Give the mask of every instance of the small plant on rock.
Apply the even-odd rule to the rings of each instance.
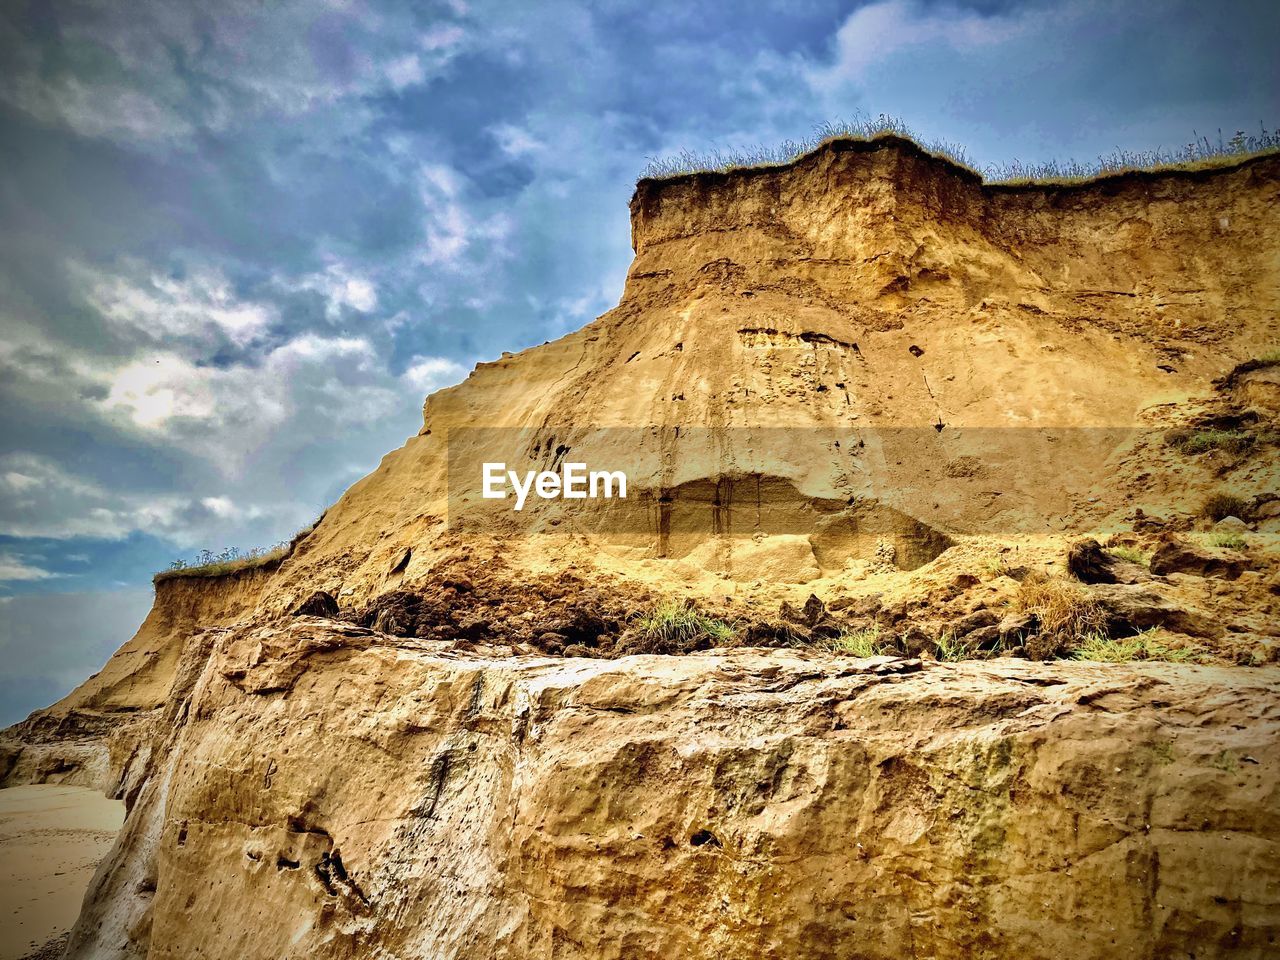
[[[1212,534],[1208,539],[1209,545],[1214,547],[1239,551],[1247,549],[1248,544],[1244,537],[1237,533],[1230,532]]]
[[[736,639],[737,633],[733,626],[725,621],[708,615],[689,602],[672,599],[661,601],[635,621],[635,631],[647,647],[660,652],[673,652],[727,644]]]
[[[935,640],[935,654],[938,661],[952,662],[964,659],[969,652],[963,642],[950,631],[946,631]]]
[[[1193,455],[1220,449],[1230,453],[1241,453],[1247,450],[1253,445],[1255,438],[1246,431],[1240,430],[1205,429],[1201,430],[1172,430],[1167,436],[1167,443],[1181,452]]]
[[[1203,651],[1197,647],[1177,646],[1171,643],[1167,635],[1157,627],[1131,637],[1123,638],[1110,638],[1102,633],[1094,633],[1087,636],[1076,646],[1073,655],[1075,659],[1096,662],[1121,663],[1143,660],[1150,660],[1180,663],[1195,662],[1203,656]]]
[[[843,628],[838,635],[823,642],[822,647],[830,651],[863,658],[876,656],[883,652],[884,643],[881,636],[881,629],[877,624],[869,627],[858,629]]]
[[[1151,558],[1150,554],[1146,553],[1135,547],[1123,545],[1107,547],[1107,552],[1118,559],[1143,566],[1149,566]]]
[[[988,558],[983,564],[982,568],[989,578],[994,579],[1004,576],[1009,576],[1013,568],[1006,557],[998,555]]]

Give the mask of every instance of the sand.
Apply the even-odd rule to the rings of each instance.
[[[69,931],[79,913],[84,893],[99,862],[107,854],[124,819],[124,803],[107,799],[91,788],[32,784],[0,791],[0,960],[17,960],[34,954]]]

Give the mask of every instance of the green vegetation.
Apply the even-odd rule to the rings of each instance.
[[[686,150],[668,157],[649,158],[640,179],[664,179],[705,172],[720,172],[787,165],[835,140],[871,141],[894,136],[914,141],[924,152],[947,160],[978,175],[990,183],[1019,184],[1063,184],[1078,183],[1112,175],[1138,171],[1195,170],[1229,165],[1245,158],[1280,151],[1280,132],[1272,132],[1261,126],[1257,135],[1240,130],[1225,140],[1220,130],[1216,142],[1195,133],[1191,141],[1177,148],[1136,151],[1118,149],[1091,162],[1058,161],[1030,164],[1015,160],[978,169],[969,161],[963,146],[947,142],[922,140],[902,119],[882,113],[874,119],[863,116],[819,125],[810,137],[785,141],[773,147],[715,149],[702,153]]]
[[[1192,455],[1219,449],[1232,453],[1241,453],[1249,449],[1255,441],[1254,437],[1246,431],[1238,430],[1204,429],[1206,430],[1172,430],[1166,436],[1166,442],[1181,452]]]
[[[1260,356],[1258,359],[1263,365],[1269,366],[1280,365],[1280,348],[1276,348]]]
[[[157,573],[152,579],[155,583],[178,578],[210,578],[267,566],[280,561],[292,551],[288,542],[281,542],[269,547],[258,547],[243,552],[233,547],[226,548],[220,553],[216,554],[206,549],[201,551],[192,563],[180,559],[173,561],[168,569]]]
[[[153,575],[153,583],[180,578],[212,578],[243,571],[265,567],[278,563],[293,552],[299,542],[318,527],[325,515],[326,510],[312,523],[298,530],[289,541],[281,541],[269,547],[257,547],[244,551],[229,546],[218,554],[206,549],[201,551],[192,562],[180,559],[173,560],[168,568]]]
[[[994,579],[1004,576],[1009,576],[1013,568],[1006,557],[1002,556],[993,556],[985,561],[982,568],[989,578]]]
[[[667,598],[637,619],[635,626],[637,634],[655,648],[690,649],[700,641],[709,641],[711,645],[724,645],[736,639],[737,631],[727,622],[707,615],[689,602]]]
[[[1125,561],[1143,566],[1149,566],[1151,558],[1150,554],[1143,552],[1137,548],[1123,545],[1108,547],[1107,552],[1117,558]]]
[[[947,631],[938,637],[935,643],[935,654],[938,661],[952,662],[964,659],[968,653],[966,646],[951,631]]]
[[[892,136],[911,140],[929,153],[976,172],[967,160],[963,146],[938,141],[927,143],[917,135],[900,119],[881,113],[876,119],[858,117],[849,121],[829,121],[817,126],[811,136],[797,140],[786,140],[775,146],[758,146],[746,148],[716,149],[703,153],[686,150],[672,156],[657,158],[649,157],[640,179],[665,179],[703,172],[719,172],[788,165],[828,143],[837,140],[871,141]]]
[[[1216,522],[1232,516],[1245,520],[1249,511],[1248,501],[1236,495],[1220,492],[1211,495],[1204,502],[1201,509],[1201,515]]]
[[[1199,648],[1174,646],[1169,641],[1168,636],[1156,627],[1131,637],[1118,639],[1112,639],[1101,633],[1092,633],[1082,638],[1073,653],[1073,659],[1097,662],[1122,663],[1138,660],[1154,660],[1170,662],[1194,662],[1202,658],[1203,652]]]
[[[1094,636],[1101,636],[1106,622],[1106,615],[1101,605],[1076,584],[1061,578],[1038,576],[1025,578],[1011,602],[1016,611],[1036,614],[1042,634],[1059,638],[1068,642],[1082,641]]]
[[[885,643],[882,638],[880,626],[874,625],[866,628],[858,629],[843,628],[838,636],[823,641],[819,646],[829,651],[865,658],[880,655],[884,650]]]
[[[1232,532],[1225,532],[1211,535],[1208,539],[1208,544],[1214,547],[1236,550],[1247,550],[1248,544],[1244,537],[1238,533]]]

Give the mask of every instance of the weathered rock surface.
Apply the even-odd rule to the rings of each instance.
[[[1197,958],[1271,956],[1280,928],[1280,672],[1160,666],[1047,665],[1010,661],[934,665],[758,650],[606,661],[460,656],[433,644],[301,620],[221,637],[179,708],[71,942],[71,957],[549,958],[700,957],[1167,957],[1194,943]]]
[[[789,168],[641,183],[632,202],[633,265],[619,306],[576,334],[478,367],[466,382],[428,398],[422,430],[354,486],[283,556],[258,570],[160,580],[152,615],[98,675],[0,740],[3,782],[83,781],[126,799],[131,813],[71,939],[71,958],[964,957],[1265,957],[1280,937],[1279,672],[1162,665],[1029,664],[1006,655],[1057,656],[1069,648],[1014,602],[1026,584],[1057,579],[1103,606],[1118,637],[1157,626],[1199,639],[1204,657],[1268,664],[1280,649],[1279,514],[1271,512],[1276,444],[1259,409],[1274,408],[1275,364],[1259,359],[1280,340],[1276,156],[1204,173],[1117,176],[1071,187],[986,187],[971,175],[894,140],[827,146]],[[473,427],[504,430],[534,466],[641,458],[631,501],[611,504],[605,536],[568,508],[533,530],[498,502],[453,503],[453,456],[485,453]],[[1073,558],[1067,545],[1109,530],[1142,542],[1194,527],[1209,494],[1249,504],[1252,571],[1155,579],[1090,547]],[[639,636],[635,612],[664,597],[693,603],[744,642],[801,647],[656,657],[709,646],[710,637]],[[1249,434],[1228,459],[1166,443],[1168,428],[1197,432],[1213,423]],[[845,659],[802,646],[844,639],[855,628],[914,658]],[[951,664],[929,659],[976,653],[997,659]],[[1063,564],[1097,585],[1080,589],[1062,577]]]
[[[1231,550],[1208,550],[1190,542],[1175,537],[1162,543],[1152,556],[1150,567],[1152,573],[1163,576],[1175,573],[1235,580],[1246,570],[1255,565],[1246,555]]]

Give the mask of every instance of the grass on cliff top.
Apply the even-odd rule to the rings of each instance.
[[[243,552],[235,548],[227,548],[219,554],[205,549],[191,563],[181,559],[173,561],[169,568],[154,575],[153,583],[182,578],[212,578],[266,566],[284,559],[291,551],[290,545],[284,541],[271,547],[258,547]]]
[[[218,554],[206,549],[201,551],[191,563],[182,558],[174,560],[167,569],[156,573],[153,577],[153,583],[182,578],[213,578],[264,567],[277,563],[290,555],[299,543],[319,525],[324,516],[323,512],[314,522],[300,529],[290,540],[277,543],[269,547],[257,547],[244,551],[229,546]]]
[[[980,176],[986,183],[1009,184],[1074,184],[1121,173],[1205,169],[1229,165],[1248,157],[1280,151],[1280,133],[1260,126],[1257,135],[1241,131],[1226,139],[1220,130],[1215,141],[1195,133],[1190,142],[1172,149],[1128,150],[1117,147],[1112,153],[1084,162],[1074,160],[1025,163],[1017,159],[980,168],[968,158],[964,146],[940,140],[927,141],[918,135],[902,119],[882,113],[876,118],[863,117],[820,124],[811,136],[774,145],[699,152],[687,150],[665,157],[650,157],[639,178],[663,180],[704,172],[725,172],[788,165],[834,140],[872,141],[892,136],[911,140],[927,153],[947,160]]]

